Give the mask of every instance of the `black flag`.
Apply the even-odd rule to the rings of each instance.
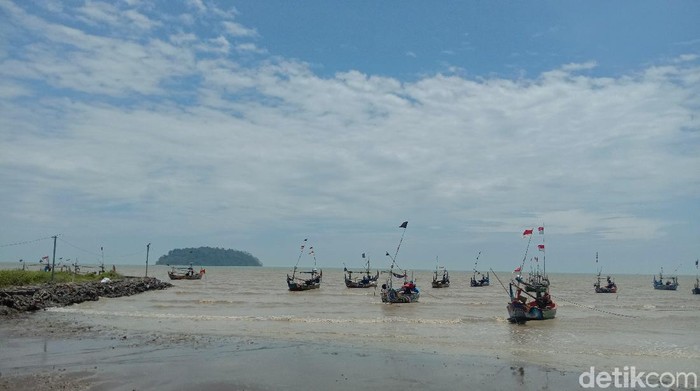
[[[365,258],[365,253],[362,253],[362,258]]]
[[[407,228],[408,221],[406,221],[404,222],[400,225],[400,228]]]

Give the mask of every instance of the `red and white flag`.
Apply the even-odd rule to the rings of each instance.
[[[539,229],[538,230],[539,234],[544,234],[544,228],[545,227],[541,226],[537,228]]]
[[[521,270],[521,266],[517,267],[515,270],[514,268],[514,272],[520,272]]]
[[[545,251],[545,246],[544,244],[540,244],[539,246],[538,244],[538,249],[541,251]]]
[[[531,235],[533,233],[533,229],[526,229],[525,231],[524,229],[523,236]]]

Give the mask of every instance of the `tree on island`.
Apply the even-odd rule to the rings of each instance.
[[[247,252],[238,250],[207,247],[174,249],[166,255],[161,256],[156,263],[159,265],[182,265],[193,264],[205,266],[263,266],[258,258]]]

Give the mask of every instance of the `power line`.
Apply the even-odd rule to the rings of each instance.
[[[28,244],[44,240],[52,239],[52,237],[50,235],[49,237],[45,237],[32,240],[17,242],[13,243],[5,244],[0,245],[0,247],[6,247],[19,245]]]
[[[62,242],[74,248],[89,254],[94,255],[99,257],[100,255],[101,254],[88,250],[84,249],[69,242],[62,238],[59,238],[61,241]]]

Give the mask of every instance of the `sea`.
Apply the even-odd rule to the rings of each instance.
[[[30,316],[45,323],[79,325],[82,330],[101,330],[114,337],[155,340],[169,336],[167,347],[144,350],[143,365],[154,365],[150,360],[172,361],[180,354],[175,366],[207,373],[208,362],[217,361],[217,384],[227,384],[225,374],[237,373],[238,389],[305,389],[307,382],[315,382],[311,389],[351,389],[378,386],[388,389],[420,386],[424,389],[580,389],[583,372],[640,371],[677,374],[682,372],[700,374],[700,295],[690,294],[696,276],[680,276],[678,291],[653,290],[652,275],[613,275],[619,290],[617,294],[596,294],[593,289],[594,274],[550,274],[551,294],[558,307],[556,319],[515,324],[507,322],[507,283],[513,275],[509,272],[492,272],[490,287],[470,287],[471,271],[450,271],[451,286],[440,289],[431,288],[432,270],[410,272],[421,292],[419,303],[382,304],[378,288],[346,289],[343,269],[324,268],[321,289],[290,293],[285,280],[289,268],[261,267],[207,267],[204,279],[170,281],[174,287],[127,297],[107,298],[39,312]],[[122,366],[130,360],[96,354],[96,361],[103,359],[128,372],[135,369]],[[144,266],[117,266],[117,271],[126,275],[145,276]],[[167,266],[149,266],[148,275],[168,282]],[[173,348],[174,336],[180,336],[183,346]],[[239,362],[233,366],[221,366],[222,359]],[[20,362],[33,366],[31,358],[25,357]],[[693,385],[666,387],[695,389]],[[107,348],[94,342],[92,349]],[[18,369],[22,363],[4,369]]]

